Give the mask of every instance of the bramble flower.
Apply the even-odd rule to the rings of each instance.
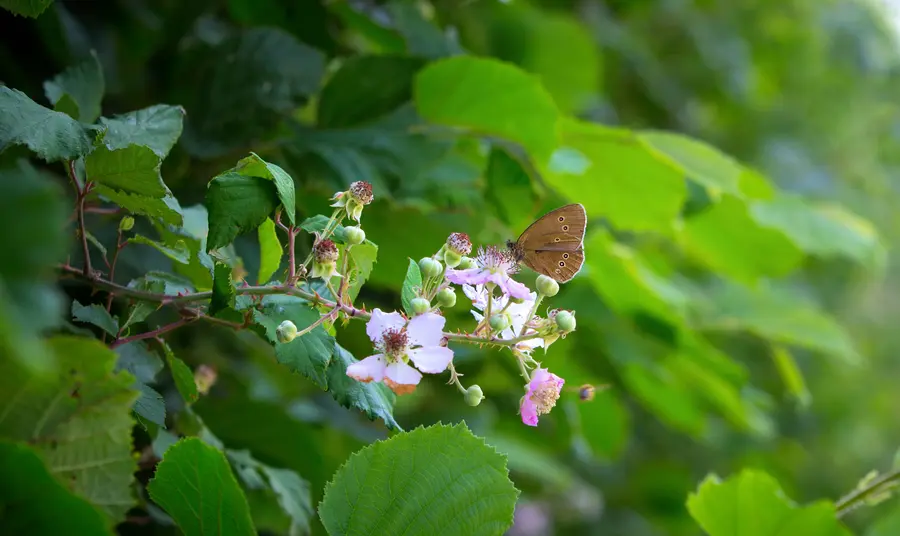
[[[444,317],[433,313],[421,314],[408,321],[398,312],[385,313],[379,309],[375,309],[366,327],[366,332],[379,352],[347,367],[347,375],[361,382],[382,381],[398,395],[412,393],[422,377],[421,372],[436,374],[446,370],[453,357],[453,351],[440,345],[443,337]],[[410,360],[416,367],[407,364]]]
[[[526,387],[527,391],[520,404],[520,413],[523,423],[530,426],[537,426],[539,416],[549,413],[556,404],[565,380],[551,373],[547,369],[537,368],[532,373],[531,380]]]
[[[476,259],[476,267],[462,270],[446,269],[446,279],[452,283],[459,284],[481,285],[491,283],[497,286],[503,294],[507,294],[515,298],[526,299],[531,295],[528,287],[523,284],[512,279],[509,274],[517,272],[518,264],[508,251],[499,249],[493,246],[479,249]]]
[[[517,337],[522,332],[522,328],[531,320],[528,316],[533,308],[537,293],[531,292],[520,304],[515,301],[507,307],[503,314],[509,315],[510,325],[496,335],[502,339],[511,339]],[[471,300],[476,310],[471,311],[476,321],[481,322],[484,316],[477,311],[484,311],[487,303],[487,291],[483,285],[474,286],[468,285],[462,285],[463,293]],[[526,339],[516,344],[516,348],[527,353],[535,348],[544,347],[544,342],[542,338]],[[505,295],[493,298],[491,310],[495,313],[503,310],[510,298]],[[524,335],[536,333],[534,329],[529,328]]]
[[[371,184],[364,181],[357,181],[352,183],[347,191],[337,193],[332,199],[335,203],[331,205],[332,207],[345,208],[348,217],[355,221],[359,222],[363,207],[371,203],[374,198]]]
[[[333,241],[329,240],[318,240],[313,247],[313,256],[314,254],[312,269],[310,273],[310,278],[315,278],[319,277],[326,280],[340,275],[336,268],[336,263],[339,257],[339,253],[337,247]]]
[[[464,233],[451,233],[446,242],[448,249],[461,256],[466,256],[472,251],[472,244],[468,235]]]

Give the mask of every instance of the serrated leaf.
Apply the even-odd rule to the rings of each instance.
[[[134,341],[116,347],[115,351],[118,357],[115,366],[115,370],[119,371],[123,370],[129,372],[138,382],[147,384],[155,382],[156,376],[163,367],[163,363],[160,357],[155,353],[150,351],[145,343],[141,341]]]
[[[112,189],[102,185],[96,185],[92,188],[89,198],[96,196],[100,197],[123,208],[130,213],[143,215],[153,218],[157,218],[168,224],[180,226],[184,221],[176,199],[170,195],[160,198],[156,198]]]
[[[155,198],[164,198],[169,192],[162,180],[160,173],[161,158],[149,148],[137,145],[132,145],[122,149],[111,150],[104,146],[96,148],[85,160],[85,169],[88,180],[122,192]]]
[[[87,124],[94,123],[101,113],[101,104],[105,89],[105,83],[102,68],[96,52],[92,50],[89,58],[75,65],[71,66],[51,80],[44,82],[45,95],[52,104],[58,105],[64,96],[70,99],[70,103],[74,104],[74,110],[61,110],[59,105],[56,110],[65,111],[74,119]],[[71,104],[66,104],[61,108],[68,108]]]
[[[12,361],[3,361],[0,367],[0,435],[14,441],[26,441],[40,452],[48,468],[66,487],[102,510],[109,519],[110,526],[122,520],[134,503],[130,488],[137,465],[132,455],[131,431],[134,423],[130,416],[130,409],[138,395],[130,386],[135,379],[128,373],[113,373],[116,355],[97,340],[70,336],[56,336],[47,341],[61,366],[58,377],[39,379],[31,376]]]
[[[511,526],[518,492],[508,477],[505,458],[469,431],[464,423],[453,426],[439,425],[414,430],[368,446],[352,455],[326,487],[319,511],[322,522],[329,534],[358,535],[405,534],[411,536],[433,534],[438,526],[442,534],[472,536],[501,534]]]
[[[276,187],[272,181],[256,177],[246,177],[234,172],[227,172],[216,177],[209,183],[205,203],[208,213],[209,231],[206,247],[206,252],[229,245],[238,235],[254,230],[265,221],[279,204]]]
[[[295,224],[296,199],[294,179],[279,166],[265,161],[255,153],[251,153],[251,155],[239,161],[233,171],[244,176],[265,178],[274,182],[280,200],[290,224]]]
[[[101,118],[100,123],[107,128],[103,141],[104,145],[111,150],[124,149],[132,145],[144,146],[149,148],[163,160],[181,136],[185,111],[181,106],[175,106],[160,104],[110,118]]]
[[[302,229],[310,233],[323,233],[329,222],[329,217],[322,215],[316,215],[306,219],[298,226]],[[344,227],[340,225],[336,226],[332,225],[334,228],[329,238],[330,239],[337,243],[346,243],[346,232]]]
[[[738,475],[723,482],[715,475],[708,476],[700,485],[696,493],[691,494],[687,502],[687,507],[691,515],[709,536],[732,536],[739,534],[749,536],[776,536],[792,534],[814,534],[818,536],[848,536],[852,534],[837,520],[834,505],[826,501],[820,501],[800,507],[785,496],[777,481],[766,473],[755,470],[744,470]]]
[[[47,162],[63,160],[73,160],[89,153],[93,146],[94,133],[92,129],[74,120],[64,113],[53,111],[37,104],[20,91],[3,86],[0,90],[0,153],[13,145],[25,145],[40,158]]]
[[[0,0],[0,7],[1,7],[15,14],[27,17],[36,18],[42,13],[52,4],[54,0]]]
[[[267,218],[258,228],[258,239],[260,246],[260,265],[256,284],[261,285],[267,283],[272,276],[280,267],[284,251],[277,234],[275,223],[271,219]]]
[[[415,102],[418,113],[429,122],[468,129],[477,134],[497,136],[520,144],[535,158],[542,161],[550,156],[559,143],[557,122],[559,114],[552,98],[536,77],[510,64],[493,59],[470,56],[458,56],[433,62],[420,71],[416,77],[414,87]]]
[[[417,262],[410,259],[405,278],[402,285],[401,294],[401,300],[404,309],[410,317],[415,314],[412,308],[411,302],[417,295],[417,291],[421,289],[423,282],[421,272]]]
[[[377,258],[378,250],[378,246],[368,240],[367,242],[350,247],[349,252],[352,263],[354,269],[348,290],[351,301],[356,299],[362,287],[368,279],[373,269]]]
[[[355,409],[363,412],[369,420],[381,419],[390,430],[403,431],[393,416],[393,407],[397,397],[387,386],[380,382],[363,383],[347,376],[346,371],[349,366],[358,361],[352,354],[338,344],[335,344],[333,356],[327,370],[327,378],[328,390],[337,402],[348,409]]]
[[[180,293],[185,294],[195,292],[195,288],[189,279],[185,277],[160,271],[150,271],[143,276],[130,282],[128,286],[151,292],[174,295]],[[154,310],[158,305],[153,305]]]
[[[177,389],[182,396],[186,403],[190,404],[198,400],[199,395],[194,376],[189,367],[182,360],[175,356],[168,344],[163,345],[167,363]]]
[[[170,259],[181,264],[188,264],[190,261],[190,251],[184,241],[180,240],[172,247],[166,245],[160,242],[148,238],[141,235],[136,235],[128,240],[129,243],[144,244],[152,247]]]
[[[113,336],[117,336],[119,329],[117,319],[113,318],[105,308],[97,304],[92,304],[88,306],[84,306],[77,301],[72,301],[71,312],[73,319],[82,322],[91,324],[103,330],[107,333]]]
[[[334,338],[327,333],[321,325],[309,332],[286,343],[278,342],[276,335],[276,329],[283,320],[291,320],[300,331],[319,320],[319,313],[304,304],[292,304],[278,305],[267,305],[262,311],[254,310],[254,319],[265,331],[267,339],[273,344],[278,362],[310,379],[323,389],[327,388],[326,370],[331,360],[334,349]]]
[[[50,473],[37,452],[24,444],[18,444],[2,441],[0,445],[0,479],[4,484],[0,489],[0,509],[5,513],[0,520],[0,531],[4,534],[74,534],[88,536],[107,536],[111,534],[108,521],[99,510],[85,500],[71,493]],[[54,515],[46,515],[51,510]]]
[[[256,533],[251,520],[248,504],[222,452],[196,438],[187,438],[179,441],[167,449],[162,461],[158,464],[154,476],[146,486],[151,499],[165,510],[175,521],[186,536],[252,535]]]
[[[215,265],[212,295],[209,307],[209,315],[215,315],[221,311],[228,309],[234,309],[235,305],[236,294],[234,284],[232,278],[232,268],[225,264],[217,262]]]
[[[714,196],[724,193],[740,195],[739,180],[744,168],[736,161],[715,148],[700,141],[678,134],[667,132],[644,131],[637,133],[638,139],[663,155],[673,164],[678,167],[685,176],[703,186]]]
[[[148,427],[144,421],[148,421],[155,424],[161,428],[165,428],[165,423],[166,413],[164,399],[160,393],[147,385],[139,382],[135,387],[140,392],[140,396],[135,403],[133,408],[138,417],[139,422],[146,430]]]

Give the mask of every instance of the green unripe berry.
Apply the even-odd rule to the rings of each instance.
[[[438,304],[442,307],[451,308],[455,306],[457,297],[455,291],[451,288],[448,287],[441,290],[436,296]]]
[[[491,316],[489,323],[493,331],[502,331],[510,326],[510,317],[506,314],[499,314]]]
[[[350,227],[346,227],[345,230],[347,243],[350,245],[357,245],[362,243],[366,240],[366,236],[365,231],[358,226],[352,226]]]
[[[411,300],[411,307],[416,314],[421,314],[425,313],[429,310],[431,306],[429,301],[424,298],[418,297]]]
[[[426,278],[434,278],[439,276],[443,272],[443,267],[440,262],[430,257],[425,257],[419,261],[419,267],[423,277]]]
[[[276,329],[276,336],[278,341],[282,343],[287,343],[292,341],[296,337],[298,330],[295,324],[289,320],[284,320]]]
[[[547,297],[553,297],[559,292],[559,285],[557,281],[545,275],[539,275],[536,281],[536,288],[539,293]]]
[[[456,268],[461,270],[466,269],[474,268],[475,264],[474,260],[466,256],[462,256],[460,262]]]
[[[443,257],[446,265],[449,268],[456,268],[460,263],[462,259],[462,256],[448,248],[444,253]]]
[[[484,398],[483,390],[476,384],[471,386],[466,390],[465,397],[465,402],[469,405],[474,407],[479,405]]]
[[[567,333],[575,330],[576,326],[576,320],[574,315],[572,312],[563,310],[558,312],[555,317],[556,323],[560,331]]]
[[[119,231],[129,231],[134,227],[135,221],[133,217],[129,215],[125,215],[121,220],[119,226]]]

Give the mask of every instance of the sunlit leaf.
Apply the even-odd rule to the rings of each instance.
[[[785,388],[790,395],[794,397],[801,406],[808,406],[811,400],[811,396],[806,386],[802,372],[794,357],[788,349],[780,345],[774,345],[772,348],[772,357],[779,374],[784,382]]]
[[[423,284],[422,275],[417,262],[411,259],[404,279],[401,292],[401,297],[404,309],[410,316],[414,315],[411,302],[417,295]]]
[[[261,285],[267,283],[274,273],[279,269],[283,255],[283,248],[277,234],[275,223],[271,219],[267,218],[258,228],[258,239],[260,246],[260,264],[256,283]]]
[[[739,194],[739,179],[743,171],[742,166],[732,158],[722,153],[713,147],[691,138],[676,133],[645,131],[638,134],[640,140],[669,159],[686,177],[702,185],[711,193],[717,196],[722,193]]]
[[[364,284],[368,279],[374,267],[378,253],[378,246],[366,240],[364,243],[352,246],[349,250],[351,260],[354,271],[348,288],[348,292],[351,300],[355,300]]]

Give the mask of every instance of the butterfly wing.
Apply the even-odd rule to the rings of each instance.
[[[524,262],[532,269],[537,272],[548,276],[561,283],[569,282],[580,270],[584,262],[584,251],[580,248],[573,251],[539,250],[526,252],[526,256]]]
[[[521,235],[517,241],[518,245],[527,253],[531,251],[574,251],[581,248],[586,228],[586,213],[584,207],[580,204],[571,204],[559,208],[545,215],[530,225]]]

